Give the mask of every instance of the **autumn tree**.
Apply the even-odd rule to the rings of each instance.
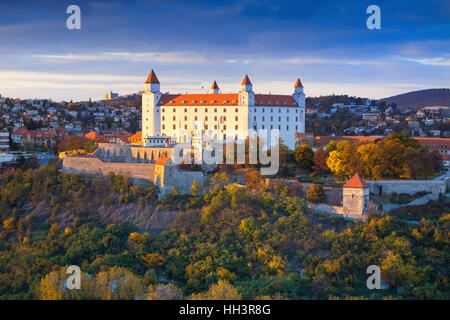
[[[314,152],[310,146],[306,144],[302,144],[304,145],[298,146],[294,149],[294,158],[297,164],[300,168],[307,169],[307,170],[311,169],[314,163]]]
[[[329,169],[326,162],[327,162],[328,154],[321,148],[317,150],[314,155],[314,164],[312,168],[315,172],[321,173],[325,173],[329,172]]]
[[[191,300],[241,300],[242,298],[240,294],[238,293],[237,289],[228,282],[223,280],[219,280],[217,284],[212,284],[207,292],[200,293],[191,295]]]
[[[324,202],[325,200],[325,195],[324,191],[323,186],[319,184],[314,184],[316,185],[311,185],[308,190],[306,196],[309,202],[316,203]]]

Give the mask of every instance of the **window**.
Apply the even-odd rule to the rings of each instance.
[[[205,125],[205,129],[207,130],[208,129],[208,125],[206,123]]]
[[[287,125],[286,128],[286,130],[289,130],[289,125]]]
[[[262,129],[264,129],[264,125],[262,125]]]
[[[287,121],[289,121],[289,115],[287,118]]]
[[[173,129],[175,130],[176,129],[176,125],[173,125]]]
[[[273,116],[271,116],[271,121],[273,121]]]
[[[263,115],[262,117],[262,121],[265,121],[265,117]]]
[[[165,125],[163,123],[162,127],[163,131],[165,129]]]
[[[197,108],[196,109],[195,107],[194,112],[197,113]]]
[[[187,116],[186,117],[185,115],[184,120],[187,121]]]
[[[223,112],[226,113],[226,108],[223,108]]]
[[[173,110],[174,114],[176,111],[175,107]]]
[[[173,115],[173,121],[177,120],[176,119],[175,115],[174,117]]]
[[[265,111],[264,107],[262,110],[263,114]]]
[[[185,114],[187,111],[186,107],[184,110]]]
[[[273,109],[271,109],[271,113],[273,113]]]
[[[208,112],[208,108],[205,108],[205,112]]]
[[[279,115],[278,121],[282,122],[281,121],[281,117]]]
[[[215,114],[217,111],[216,107],[214,110]]]
[[[256,116],[254,116],[254,121],[256,121]]]
[[[235,120],[236,121],[238,121],[238,117],[236,115]]]
[[[238,108],[235,108],[235,112],[237,113],[238,112]]]
[[[296,124],[295,128],[296,132],[298,130],[298,126]]]
[[[277,109],[279,110],[279,113],[281,113],[281,109]]]
[[[184,125],[184,129],[187,130],[187,125]]]
[[[205,116],[205,121],[208,121],[208,116]]]
[[[238,125],[235,125],[235,130],[238,130]]]
[[[217,116],[214,116],[214,121],[217,121]]]
[[[223,117],[223,121],[226,121],[226,117],[224,115]]]
[[[165,112],[165,108],[162,108],[162,112]],[[148,111],[148,110],[147,109],[147,111]]]
[[[298,121],[298,117],[296,117],[295,119],[296,123]]]
[[[223,125],[223,129],[226,130],[226,125]]]
[[[195,115],[194,120],[197,121],[198,119],[197,115],[196,117]]]
[[[217,125],[214,125],[214,129],[217,129]]]
[[[165,116],[162,116],[162,120],[165,121]]]

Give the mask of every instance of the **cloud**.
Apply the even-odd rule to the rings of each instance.
[[[200,64],[210,61],[202,53],[187,51],[185,52],[140,52],[136,53],[132,52],[106,52],[95,54],[68,54],[62,55],[44,54],[32,55],[33,58],[43,59],[47,61],[114,61],[112,60],[120,61],[143,62],[149,61],[162,63],[179,64]]]
[[[450,66],[450,54],[445,55],[441,57],[425,58],[413,58],[399,57],[400,60],[414,62],[425,65],[440,66]]]

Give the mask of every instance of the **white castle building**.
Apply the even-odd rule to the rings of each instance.
[[[146,146],[151,146],[163,140],[181,142],[187,142],[192,141],[193,137],[207,137],[211,139],[244,140],[248,137],[248,130],[267,129],[269,136],[271,130],[278,129],[282,142],[292,150],[295,146],[295,132],[305,133],[305,97],[300,79],[295,83],[293,95],[259,94],[254,94],[252,84],[247,74],[242,82],[238,93],[222,94],[215,80],[209,94],[172,94],[160,92],[160,83],[153,69],[145,82],[145,90],[142,95],[142,143]]]

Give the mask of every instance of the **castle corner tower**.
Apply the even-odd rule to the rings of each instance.
[[[161,134],[161,121],[160,112],[159,108],[158,103],[161,98],[160,83],[153,69],[152,69],[144,85],[145,89],[142,95],[142,142],[145,146],[149,137],[158,136]]]
[[[299,122],[298,132],[301,133],[305,133],[305,115],[306,111],[305,104],[305,95],[303,91],[303,85],[299,78],[297,80],[294,86],[294,91],[293,95],[292,95],[297,104],[299,112]]]
[[[343,207],[348,210],[352,214],[357,214],[362,215],[366,214],[368,205],[369,197],[369,185],[356,173],[343,187]]]

